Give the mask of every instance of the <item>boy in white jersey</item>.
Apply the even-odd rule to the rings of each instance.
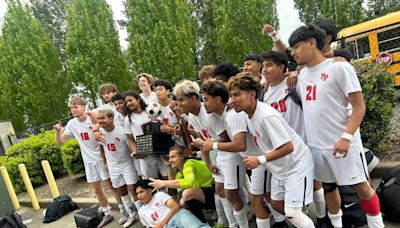
[[[161,112],[160,117],[162,125],[160,129],[162,133],[163,132],[169,134],[174,134],[173,139],[177,145],[185,146],[184,142],[181,136],[176,135],[177,132],[178,118],[170,106],[172,101],[170,95],[172,92],[172,85],[168,81],[164,80],[158,80],[154,82],[154,85],[158,101],[161,106]]]
[[[56,124],[55,128],[56,132],[56,142],[60,145],[64,144],[69,138],[76,138],[79,144],[84,164],[87,182],[89,183],[93,190],[105,215],[98,227],[103,227],[114,220],[111,213],[107,198],[101,186],[101,180],[106,181],[109,187],[113,189],[108,173],[106,170],[100,154],[98,142],[93,137],[93,122],[91,117],[85,112],[86,106],[86,102],[83,98],[77,97],[72,97],[69,103],[69,107],[74,118],[69,121],[68,122],[63,132],[61,134],[62,128],[61,123]],[[117,192],[114,196],[119,194]]]
[[[209,228],[210,226],[206,224],[201,222],[200,220],[187,210],[180,208],[179,204],[172,199],[172,197],[167,194],[163,192],[157,192],[153,194],[154,191],[152,186],[149,185],[150,181],[148,180],[140,180],[134,187],[139,199],[143,204],[139,211],[139,215],[142,223],[145,227],[164,228],[162,227],[186,228],[190,227],[191,228]]]
[[[315,178],[323,183],[328,210],[328,214],[334,227],[342,227],[340,204],[340,196],[336,185],[349,185],[353,187],[360,199],[360,203],[367,214],[368,227],[384,227],[379,205],[379,200],[376,194],[368,182],[368,173],[359,130],[365,111],[365,106],[360,84],[353,67],[347,62],[335,62],[324,57],[321,51],[325,42],[325,33],[317,26],[310,24],[301,27],[294,31],[290,37],[289,42],[292,49],[292,55],[299,65],[305,65],[298,78],[297,88],[302,99],[304,118],[308,144],[312,152],[316,169]],[[353,108],[351,115],[347,110],[349,103]]]
[[[125,209],[128,213],[129,217],[123,225],[123,227],[128,227],[136,221],[138,216],[133,210],[133,204],[130,196],[128,190],[130,191],[135,201],[135,205],[139,210],[140,204],[133,189],[133,186],[139,179],[135,170],[133,162],[130,156],[130,151],[125,133],[123,127],[113,124],[114,112],[109,109],[103,109],[98,111],[98,122],[101,127],[100,131],[104,136],[104,142],[101,143],[100,150],[105,167],[109,172],[110,177],[113,187],[118,190]]]
[[[215,175],[215,184],[218,194],[222,190],[224,195],[232,205],[235,217],[240,227],[248,227],[247,210],[244,206],[244,203],[239,195],[239,188],[245,184],[246,171],[240,156],[238,152],[245,151],[246,147],[246,142],[235,148],[233,147],[218,147],[218,142],[214,142],[212,148],[213,150],[217,151],[216,165],[220,171],[220,175]],[[202,85],[202,93],[206,110],[209,114],[209,127],[211,128],[216,132],[226,132],[230,140],[235,140],[234,136],[238,133],[236,123],[230,121],[233,120],[232,116],[237,114],[232,110],[228,112],[228,108],[227,103],[229,99],[229,93],[223,81],[217,80],[207,82]],[[205,156],[209,156],[209,150],[204,150],[204,141],[201,146]],[[208,138],[205,138],[209,144],[213,141]]]
[[[271,181],[271,203],[273,208],[286,216],[293,225],[303,228],[310,227],[314,227],[312,220],[302,212],[302,207],[312,202],[312,182],[314,174],[312,156],[310,151],[299,135],[292,129],[275,109],[268,105],[258,101],[258,97],[261,86],[257,77],[249,73],[244,72],[237,75],[229,80],[228,85],[231,95],[231,99],[233,106],[237,112],[244,111],[248,115],[247,124],[249,131],[258,150],[264,154],[260,156],[249,156],[244,158],[245,165],[249,168],[255,168],[262,164],[266,164],[267,167],[272,174]]]
[[[137,150],[136,137],[144,134],[143,129],[143,125],[150,122],[152,120],[149,116],[145,111],[146,105],[138,93],[134,91],[130,91],[125,93],[125,102],[127,113],[124,124],[125,132],[127,135],[130,149],[135,160],[138,160],[137,154]],[[140,163],[140,167],[141,173],[144,179],[152,178],[156,179],[159,178],[164,179],[168,179],[167,173],[167,169],[160,156],[156,155],[148,155],[139,159]]]
[[[301,136],[304,142],[306,142],[306,134],[304,126],[303,112],[301,106],[301,102],[299,96],[295,90],[290,90],[287,85],[287,78],[285,77],[285,73],[288,66],[288,61],[286,54],[272,51],[263,54],[263,74],[270,83],[269,88],[264,95],[264,102],[273,107],[280,112],[288,124],[295,130],[297,134]],[[326,221],[330,221],[326,213],[326,205],[322,185],[319,181],[314,181],[314,190],[313,197],[316,210],[317,220],[317,224],[322,224]]]
[[[194,128],[194,133],[200,142],[207,138],[211,138],[215,140],[223,141],[227,139],[227,135],[225,131],[218,134],[211,129],[209,125],[209,118],[210,114],[207,113],[205,108],[200,101],[200,89],[197,83],[187,80],[183,80],[175,85],[174,90],[174,95],[176,96],[177,102],[183,113],[189,115],[188,123]],[[229,201],[225,198],[223,190],[214,196],[215,197],[216,209],[218,217],[217,226],[219,227],[223,227],[226,219],[224,211],[228,218],[228,222],[232,225],[236,223],[231,205],[226,207],[222,205],[230,205]],[[219,170],[215,166],[215,161],[211,165],[210,157],[215,157],[215,155],[209,156],[202,156],[211,171],[215,174],[214,177],[219,175]],[[223,120],[217,125],[222,127],[219,129],[223,129]]]
[[[150,74],[145,73],[141,73],[136,76],[136,80],[137,78],[139,89],[143,92],[139,94],[141,98],[145,103],[145,104],[149,104],[151,102],[157,102],[157,100],[156,93],[151,89],[153,89],[154,77]]]

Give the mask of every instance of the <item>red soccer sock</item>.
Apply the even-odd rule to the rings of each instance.
[[[375,192],[373,196],[371,199],[367,200],[361,199],[360,197],[360,203],[366,213],[370,215],[378,215],[380,212],[380,206],[379,199],[376,193]]]

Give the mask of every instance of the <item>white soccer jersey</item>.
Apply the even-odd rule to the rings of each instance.
[[[298,77],[298,82],[297,89],[302,99],[305,127],[307,134],[307,142],[309,146],[319,149],[332,149],[337,141],[345,131],[350,116],[349,107],[349,103],[347,98],[350,93],[362,91],[361,87],[353,67],[347,62],[334,62],[333,59],[328,59],[323,62],[311,68],[303,68]],[[354,136],[352,142],[361,143],[360,135],[357,130]]]
[[[248,116],[245,112],[239,112],[239,113],[232,109],[226,113],[226,115],[224,119],[224,124],[228,135],[232,142],[234,140],[234,136],[239,133],[244,132],[246,133],[246,151],[242,152],[239,152],[240,155],[244,157],[245,156],[254,155],[256,156],[261,155],[260,151],[256,148],[252,140],[251,136],[248,132],[247,124],[247,120]]]
[[[179,124],[178,118],[177,117],[170,107],[170,105],[164,106],[161,105],[161,114],[160,116],[161,122],[170,126],[174,126]],[[185,146],[182,136],[176,135],[173,139],[177,145],[184,146]]]
[[[125,134],[132,134],[135,140],[136,140],[136,137],[144,134],[142,126],[147,123],[151,121],[151,119],[145,111],[141,112],[140,114],[132,112],[130,115],[130,119],[127,115],[125,118],[124,123]]]
[[[166,204],[168,200],[172,199],[171,196],[163,192],[157,192],[157,193],[153,195],[153,197],[150,202],[141,206],[138,212],[140,218],[145,224],[142,225],[152,227],[156,224],[160,223],[168,214],[171,210]]]
[[[140,93],[140,96],[144,102],[148,105],[151,102],[158,102],[158,100],[155,92],[152,91],[150,95],[149,96],[145,96],[144,93]]]
[[[306,134],[304,124],[303,113],[301,107],[297,104],[289,97],[285,98],[287,95],[289,90],[287,84],[287,77],[281,83],[275,86],[270,86],[267,91],[264,95],[263,101],[267,104],[271,106],[281,113],[283,117],[289,125],[291,127],[295,130],[298,135],[302,137],[303,141],[306,142]]]
[[[133,167],[133,161],[130,155],[130,150],[128,144],[127,138],[123,128],[119,126],[115,125],[115,129],[110,132],[105,131],[102,127],[99,131],[104,135],[104,141],[102,144],[104,149],[105,155],[110,172],[118,172],[128,167]]]
[[[256,109],[251,119],[247,119],[249,131],[253,137],[253,141],[259,150],[264,153],[268,153],[276,149],[290,141],[294,144],[294,151],[291,153],[279,159],[265,163],[267,167],[278,179],[282,179],[295,176],[302,177],[311,169],[313,168],[313,162],[311,153],[308,147],[302,140],[300,136],[290,127],[279,113],[272,107],[262,102],[257,101]]]
[[[124,122],[125,118],[122,114],[117,111],[114,111],[114,124],[117,126],[122,127],[123,130],[124,128]]]
[[[222,140],[219,135],[225,131],[224,120],[223,122],[223,117],[217,115],[213,113],[208,114],[203,104],[201,104],[199,113],[197,116],[190,113],[189,116],[189,122],[193,127],[195,131],[201,134],[203,138],[208,138],[213,139],[213,141],[217,142]],[[232,153],[227,152],[218,150],[216,155],[221,159],[232,157]]]
[[[86,120],[82,122],[75,118],[71,119],[67,124],[64,130],[63,134],[67,135],[68,137],[77,139],[81,152],[82,157],[84,162],[89,163],[94,163],[102,160],[100,153],[99,148],[98,142],[94,139],[93,134],[93,123],[91,117],[87,116]]]

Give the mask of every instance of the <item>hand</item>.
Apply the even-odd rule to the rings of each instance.
[[[129,155],[132,157],[136,159],[141,159],[145,157],[146,156],[140,155],[138,155],[137,152],[133,152]]]
[[[150,184],[148,185],[154,187],[154,190],[153,191],[160,189],[165,188],[164,181],[164,180],[155,179],[151,178],[148,179],[153,182],[148,183]]]
[[[214,142],[210,139],[208,138],[204,140],[202,145],[202,149],[203,153],[206,153],[212,150],[213,150],[213,144]]]
[[[350,141],[346,139],[342,138],[340,138],[336,143],[333,149],[333,156],[336,158],[342,158],[346,157],[350,146]]]
[[[169,155],[165,154],[160,156],[163,161],[166,167],[167,166],[171,166],[171,164],[169,160]]]
[[[160,127],[160,131],[164,133],[169,133],[169,129],[170,127],[166,124],[162,124]]]
[[[174,133],[177,135],[183,136],[183,131],[180,126],[181,125],[175,125],[174,128]]]
[[[266,81],[265,83],[261,85],[263,92],[266,93],[267,92],[270,85],[270,82]]]
[[[296,71],[290,71],[292,72],[285,73],[285,75],[287,78],[287,86],[291,89],[296,88],[298,77],[298,72]]]
[[[202,139],[198,138],[195,139],[192,135],[190,136],[192,140],[194,146],[198,148],[202,148],[203,144],[204,141]]]
[[[61,132],[62,128],[62,124],[60,120],[54,127],[54,129],[55,129],[57,133]]]
[[[207,164],[208,169],[214,174],[216,175],[220,175],[220,171],[219,168],[211,164]]]
[[[258,167],[260,164],[259,160],[257,156],[248,156],[243,158],[243,162],[246,167],[246,168],[250,169],[254,169]]]
[[[105,143],[105,138],[103,134],[98,131],[97,131],[93,133],[94,139],[99,142]]]
[[[276,32],[275,28],[272,26],[268,24],[267,24],[263,25],[262,33],[263,32],[265,34],[271,33],[275,32],[275,34],[272,35],[275,35],[276,33]]]

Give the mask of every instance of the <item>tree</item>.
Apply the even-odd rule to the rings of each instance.
[[[23,130],[27,127],[36,126],[56,120],[67,115],[67,108],[65,104],[68,96],[69,87],[64,77],[61,76],[61,65],[57,50],[54,44],[46,32],[33,17],[30,9],[26,6],[21,5],[20,1],[14,0],[7,1],[8,6],[8,10],[5,16],[0,43],[0,80],[2,87],[0,95],[0,102],[2,109],[0,115],[0,119],[13,119],[13,124],[17,131]]]
[[[373,19],[373,18],[386,15],[387,13],[399,11],[400,9],[400,2],[397,0],[367,0],[367,18],[369,19]]]
[[[31,6],[32,11],[34,16],[46,30],[50,36],[57,47],[62,63],[65,69],[66,59],[65,51],[67,22],[66,19],[66,9],[70,4],[72,0],[54,0],[50,1],[40,0],[30,0]]]
[[[299,10],[299,15],[301,20],[308,23],[313,21],[314,19],[322,17],[329,18],[333,19],[337,24],[339,29],[347,27],[364,21],[364,9],[362,6],[364,0],[324,0],[320,1],[304,0],[294,0],[295,4],[295,8]]]
[[[90,97],[93,104],[97,107],[97,91],[100,84],[108,82],[116,84],[121,91],[127,90],[130,86],[129,78],[129,74],[126,61],[123,56],[120,46],[116,27],[116,23],[114,23],[111,10],[104,0],[72,0],[71,6],[67,11],[67,20],[68,22],[66,52],[67,56],[67,74],[76,87],[79,86],[84,88],[83,95]]]
[[[175,82],[181,79],[195,76],[196,54],[196,50],[198,41],[196,29],[197,29],[197,22],[192,14],[193,10],[192,4],[188,1],[174,0],[157,1],[135,0],[127,0],[127,9],[128,23],[127,27],[128,33],[128,54],[132,69],[137,73],[144,72],[150,73],[156,76]]]
[[[239,0],[225,0],[223,1],[213,1],[213,11],[216,24],[217,38],[217,42],[222,52],[222,58],[239,65],[243,65],[243,57],[248,53],[252,52],[257,53],[264,52],[271,49],[273,44],[271,40],[261,33],[263,24],[268,23],[277,26],[278,22],[274,0],[249,0],[245,1]]]

